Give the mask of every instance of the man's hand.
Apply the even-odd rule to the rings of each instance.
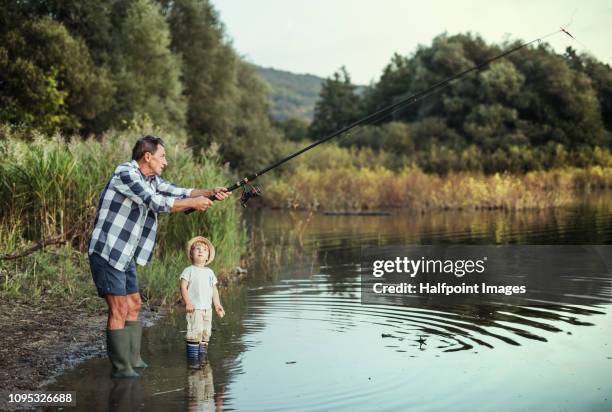
[[[193,313],[195,309],[193,304],[191,302],[187,302],[185,305],[186,312],[189,313]]]
[[[212,193],[215,197],[218,200],[222,201],[230,197],[231,193],[232,192],[227,191],[227,187],[217,187],[213,189],[212,188]]]
[[[193,208],[197,210],[203,211],[208,209],[209,208],[213,205],[213,201],[204,196],[200,196],[198,197],[192,198],[193,202]]]
[[[225,316],[225,312],[223,306],[219,304],[220,305],[215,305],[215,309],[217,314],[220,318],[223,318]]]
[[[172,208],[170,212],[181,212],[189,210],[194,210],[205,211],[213,205],[213,201],[209,199],[203,195],[181,199],[176,199]]]

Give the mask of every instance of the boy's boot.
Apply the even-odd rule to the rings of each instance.
[[[133,321],[126,320],[125,325],[125,329],[129,332],[130,342],[130,356],[131,364],[133,368],[145,368],[149,366],[141,359],[140,351],[141,347],[142,331],[142,325],[139,320]]]
[[[204,339],[200,344],[199,351],[199,355],[201,360],[205,360],[207,356],[207,343]]]
[[[187,361],[190,368],[199,368],[199,341],[186,341],[186,349]]]
[[[112,365],[112,378],[135,378],[140,376],[133,370],[130,360],[130,337],[127,328],[122,329],[107,330],[107,352]]]

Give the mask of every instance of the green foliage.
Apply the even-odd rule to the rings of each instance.
[[[433,145],[442,145],[454,148],[459,148],[463,145],[463,141],[459,133],[449,126],[446,119],[442,117],[436,117],[432,116],[421,119],[411,124],[411,129],[416,149],[420,152],[427,153]]]
[[[556,55],[547,44],[535,47],[526,47],[494,63],[482,70],[452,82],[442,90],[386,117],[381,126],[365,126],[340,142],[345,146],[367,147],[395,155],[386,166],[396,170],[404,162],[417,164],[427,171],[441,173],[462,170],[484,171],[488,173],[507,171],[519,173],[559,166],[562,157],[565,165],[600,164],[600,161],[587,161],[580,155],[586,148],[602,150],[611,148],[612,138],[609,120],[612,116],[612,69],[586,55],[579,56],[569,48],[565,56]],[[435,38],[430,46],[421,46],[410,56],[394,55],[377,82],[368,88],[363,96],[365,110],[359,115],[364,116],[395,103],[520,44],[516,42],[501,45],[487,45],[479,36],[468,34],[451,35],[443,34]],[[336,72],[334,79],[327,79],[318,102],[319,111],[310,130],[322,130],[324,134],[339,129],[349,123],[344,112],[354,98],[343,98],[352,94],[348,80]],[[393,130],[384,128],[388,125],[396,125]]]
[[[280,156],[282,135],[273,127],[268,115],[269,108],[267,102],[265,86],[256,74],[255,70],[249,65],[241,63],[238,69],[238,87],[240,91],[237,102],[237,117],[234,121],[233,134],[232,140],[221,145],[221,152],[224,158],[228,160],[233,167],[239,170],[247,170],[251,171],[258,170],[268,165]]]
[[[9,10],[15,21],[12,33],[23,38],[30,47],[21,49],[25,59],[34,60],[36,66],[42,66],[47,80],[31,76],[24,79],[25,89],[14,88],[2,93],[2,97],[10,101],[30,98],[35,105],[40,103],[44,107],[31,116],[44,123],[32,125],[50,134],[58,125],[61,130],[72,132],[78,129],[82,134],[100,133],[111,128],[125,128],[136,120],[147,117],[168,130],[179,132],[184,127],[186,107],[182,92],[180,59],[171,52],[168,25],[161,13],[159,5],[151,0],[139,0],[124,2],[114,0],[104,4],[96,1],[56,0],[46,1],[34,0],[12,4]],[[32,32],[30,20],[47,22],[47,26],[53,28],[53,35],[36,35],[40,30]],[[42,84],[48,84],[47,93],[26,93],[29,88]],[[60,95],[52,94],[55,81],[60,92],[67,92],[64,104]],[[14,111],[23,117],[29,114],[19,107]],[[20,119],[6,118],[11,124],[19,123]],[[71,40],[78,46],[73,46],[61,36]],[[57,70],[57,80],[51,68]]]
[[[483,104],[479,104],[474,106],[466,118],[463,127],[469,142],[473,143],[486,150],[495,150],[503,144],[507,144],[515,128],[518,118],[518,114],[516,110],[504,106],[500,104],[493,104],[489,105]]]
[[[54,130],[76,131],[109,107],[111,102],[112,88],[107,70],[95,67],[84,43],[70,35],[63,25],[47,18],[27,22],[18,29],[14,29],[4,33],[0,47],[0,82],[3,86],[0,96],[0,122],[7,122],[41,130],[51,134]]]
[[[0,296],[4,301],[22,299],[33,305],[38,305],[47,301],[52,301],[64,306],[82,307],[84,306],[96,310],[105,306],[102,300],[96,297],[86,255],[76,252],[70,246],[56,247],[51,251],[38,251],[19,260],[10,262],[0,261],[0,273],[5,276],[0,284]]]
[[[368,113],[373,113],[396,102],[396,99],[400,98],[409,91],[411,79],[414,77],[414,71],[413,62],[408,58],[395,53],[392,57],[390,63],[385,67],[379,80],[374,86],[367,89],[365,95],[365,104]]]
[[[516,66],[505,60],[498,60],[491,65],[488,69],[481,74],[481,86],[479,92],[479,97],[482,102],[490,103],[496,103],[504,105],[512,105],[520,96],[521,91],[525,83],[525,76],[517,70]]]
[[[605,64],[596,60],[595,58],[586,54],[578,55],[570,46],[566,51],[565,57],[571,67],[576,70],[585,74],[591,79],[593,88],[595,89],[601,110],[601,115],[608,133],[608,141],[610,138],[609,134],[612,130],[612,69],[609,64]]]
[[[325,80],[321,88],[320,97],[315,106],[314,118],[310,128],[310,136],[316,139],[322,138],[347,126],[358,118],[361,113],[361,99],[356,93],[356,86],[352,84],[346,68],[342,67],[338,72],[334,73],[333,78],[329,78]]]
[[[543,146],[535,147],[525,144],[526,138],[517,134],[511,139],[506,139],[504,147],[497,147],[489,152],[480,144],[464,144],[460,135],[450,128],[442,118],[430,117],[414,123],[392,122],[377,126],[365,126],[357,128],[335,142],[342,147],[336,147],[331,143],[319,146],[315,149],[297,158],[282,168],[290,172],[300,167],[316,168],[322,164],[330,168],[352,165],[358,167],[382,167],[394,171],[398,171],[410,165],[417,166],[425,172],[444,175],[455,172],[484,172],[490,175],[500,171],[522,174],[527,172],[572,166],[581,168],[602,167],[612,167],[612,155],[609,148],[584,145],[574,149],[569,149],[560,143],[550,142]],[[309,141],[302,141],[286,148],[286,152],[293,152],[307,145]]]
[[[267,88],[256,76],[253,68],[241,61],[225,37],[224,29],[216,11],[208,0],[182,0],[178,1],[162,1],[162,8],[172,31],[172,49],[183,57],[185,94],[188,100],[187,128],[190,136],[190,143],[197,154],[214,143],[218,144],[221,155],[234,168],[240,170],[258,168],[270,161],[277,152],[280,136],[272,126],[268,118],[268,101]]]
[[[313,170],[340,169],[349,167],[362,168],[374,165],[382,166],[391,162],[392,156],[386,152],[376,152],[369,148],[363,148],[359,149],[354,147],[343,148],[335,144],[326,144],[318,147],[316,151],[309,151],[296,158],[291,162],[283,166],[285,171],[291,174],[299,170]],[[295,151],[310,142],[307,141],[300,144],[294,144],[290,151]]]
[[[352,146],[360,148],[368,147],[376,151],[382,151],[404,157],[409,156],[413,156],[415,147],[412,136],[412,132],[408,124],[401,122],[392,122],[377,126],[365,126],[358,128],[348,136],[340,140],[339,144],[343,146]]]
[[[111,60],[116,88],[115,103],[108,120],[109,124],[126,124],[140,116],[149,116],[158,125],[172,131],[181,130],[185,122],[186,105],[182,95],[181,72],[181,60],[170,51],[170,32],[167,23],[162,15],[158,5],[149,0],[138,0],[130,3],[125,16],[117,27],[114,41],[121,47],[113,53]]]
[[[542,45],[534,49],[524,49],[508,58],[525,76],[525,89],[521,96],[522,106],[518,108],[522,126],[532,145],[539,146],[551,141],[564,144],[572,149],[584,144],[590,145],[609,144],[604,141],[605,130],[603,125],[597,97],[590,81],[586,75],[571,69],[563,58],[553,53],[548,46]]]
[[[215,9],[207,0],[162,1],[162,9],[170,28],[172,37],[171,46],[173,51],[181,56],[183,61],[183,83],[188,104],[187,119],[187,128],[191,137],[191,144],[199,150],[206,147],[215,140],[221,144],[230,139],[234,117],[234,100],[238,92],[236,81],[238,66],[238,58],[224,38],[224,29]]]
[[[303,120],[299,118],[289,118],[284,121],[277,121],[276,125],[283,133],[287,140],[297,142],[305,140],[308,136],[308,123]]]
[[[118,46],[114,40],[115,29],[121,22],[121,18],[125,16],[125,12],[128,2],[121,2],[121,0],[106,0],[102,2],[97,0],[26,0],[28,1],[13,2],[14,21],[18,22],[24,20],[47,17],[63,24],[73,36],[82,39],[88,47],[93,60],[98,65],[103,66],[108,64],[112,55]]]

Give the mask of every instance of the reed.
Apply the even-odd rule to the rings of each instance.
[[[381,167],[374,168],[349,165],[344,167],[315,169],[301,166],[284,175],[283,179],[271,182],[266,187],[265,205],[275,208],[327,209],[332,210],[342,209],[359,210],[403,207],[420,210],[502,209],[507,210],[541,209],[559,207],[569,204],[580,197],[581,192],[587,190],[600,190],[612,188],[612,168],[597,166],[586,168],[562,168],[519,175],[504,173],[489,175],[471,172],[451,173],[444,175],[426,174],[415,166],[407,167],[397,172]]]
[[[447,150],[454,158],[443,157],[435,144],[428,153],[411,154],[374,151],[369,148],[346,148],[333,144],[322,145],[282,166],[279,178],[263,180],[265,193],[264,202],[267,207],[290,209],[346,209],[355,210],[404,207],[420,210],[504,209],[508,210],[540,209],[564,206],[579,198],[583,191],[605,190],[612,188],[612,156],[607,148],[584,148],[570,153],[560,146],[540,150],[539,155],[552,155],[531,165],[523,165],[516,159],[529,158],[532,149],[515,147],[507,153],[500,151],[488,156],[477,150],[467,149],[460,153]],[[502,172],[487,174],[483,170],[499,170],[485,165],[498,158],[501,163],[507,162],[504,170],[533,170],[529,172]]]

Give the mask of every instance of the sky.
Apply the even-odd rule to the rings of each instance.
[[[530,41],[556,31],[562,26],[575,36],[576,42],[562,32],[546,39],[557,52],[563,52],[567,46],[589,53],[601,61],[612,65],[612,0],[531,0],[423,0],[419,1],[405,0],[212,0],[226,28],[227,33],[238,53],[248,61],[258,65],[299,73],[308,73],[327,78],[344,65],[355,84],[368,84],[377,80],[394,53],[408,55],[414,52],[419,44],[430,45],[433,38],[444,32],[451,34],[470,32],[480,34],[487,42],[500,43],[508,39]]]

